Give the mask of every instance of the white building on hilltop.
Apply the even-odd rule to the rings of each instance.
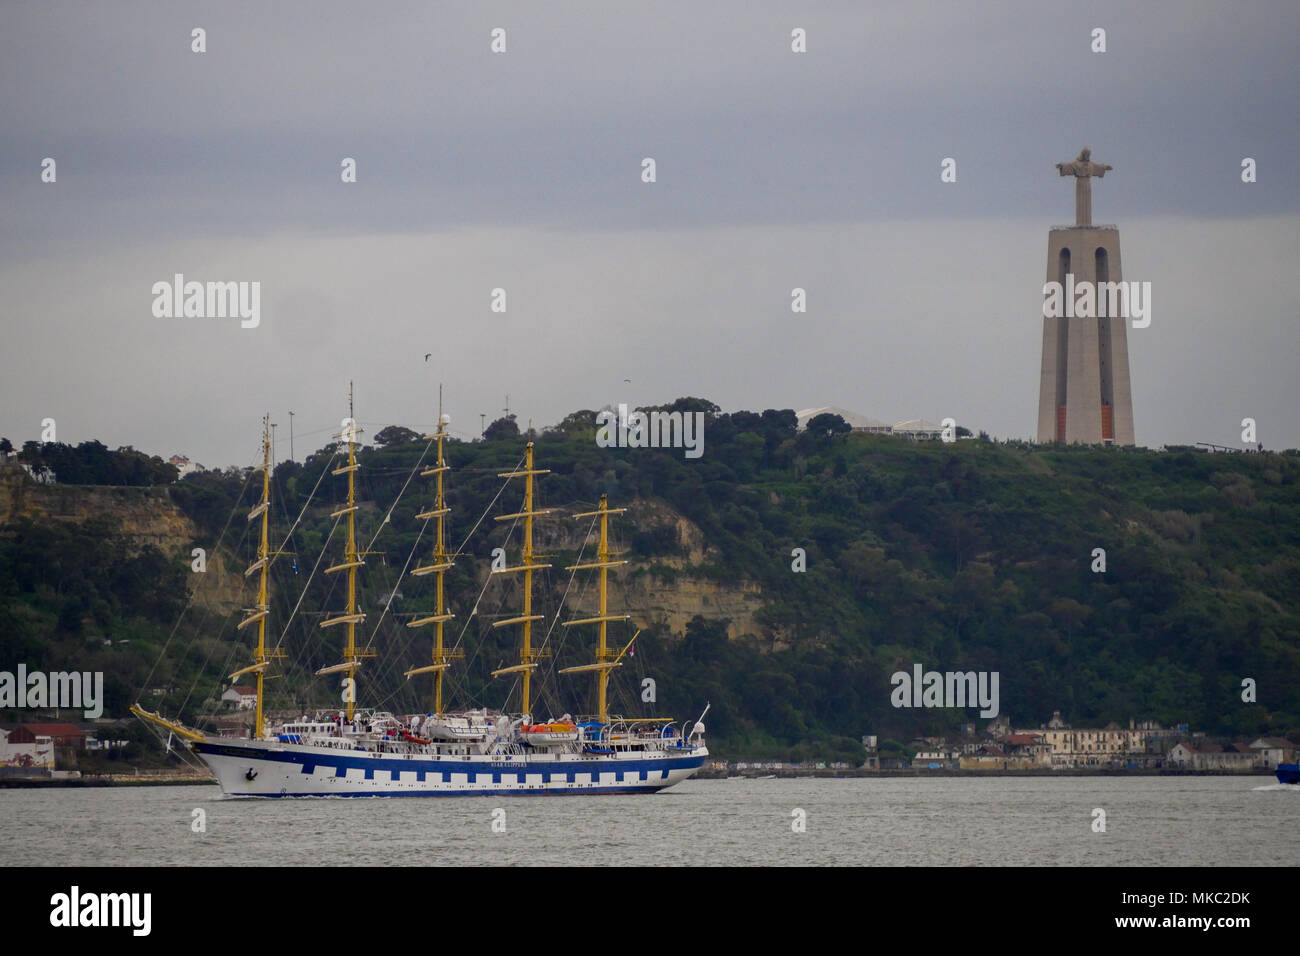
[[[189,474],[202,472],[206,471],[205,467],[198,463],[191,462],[188,457],[180,455],[173,455],[167,462],[178,469],[178,478],[183,478]]]
[[[937,440],[942,439],[943,427],[939,425],[924,419],[915,419],[898,422],[891,427],[891,434],[900,435],[918,440]]]
[[[921,418],[901,421],[891,425],[876,419],[833,405],[802,410],[796,413],[799,430],[806,429],[809,421],[818,415],[829,414],[840,416],[855,432],[873,434],[896,435],[910,438],[914,440],[940,440],[943,435],[943,426]]]
[[[828,414],[837,415],[845,420],[854,431],[882,434],[890,434],[891,426],[884,422],[835,406],[825,406],[817,408],[806,409],[796,413],[799,430],[805,429],[809,420],[821,414]]]

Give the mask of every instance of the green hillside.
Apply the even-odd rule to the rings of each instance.
[[[725,589],[762,589],[755,633],[728,640],[726,622],[699,616],[680,635],[649,627],[615,680],[614,705],[626,711],[692,718],[710,701],[710,746],[726,756],[858,757],[863,732],[897,740],[979,719],[974,712],[894,709],[889,675],[911,669],[999,671],[1001,708],[1015,724],[1036,726],[1057,710],[1077,726],[1147,718],[1221,734],[1294,733],[1300,726],[1300,455],[1208,454],[1195,451],[1040,447],[972,439],[948,444],[852,433],[796,432],[793,412],[709,414],[702,458],[690,460],[679,450],[597,448],[592,412],[578,413],[537,436],[540,506],[585,511],[605,492],[614,507],[633,506],[618,528],[634,574],[704,578]],[[109,712],[118,714],[147,685],[167,692],[143,702],[193,721],[220,691],[222,675],[249,661],[248,638],[234,632],[237,617],[185,606],[189,556],[147,549],[119,562],[111,522],[63,523],[18,519],[0,528],[0,600],[5,607],[4,661],[49,669],[104,669],[110,690]],[[427,708],[427,686],[405,682],[404,668],[427,658],[427,634],[402,625],[433,602],[417,579],[398,580],[414,546],[420,559],[433,547],[413,514],[427,506],[431,492],[415,477],[385,525],[385,515],[428,446],[412,432],[390,427],[361,453],[359,540],[376,539],[362,579],[363,641],[372,635],[385,661],[359,674],[361,702],[405,712]],[[337,574],[302,588],[327,540],[332,564],[343,543],[329,514],[345,494],[328,449],[274,471],[275,523],[282,536],[316,487],[315,498],[274,569],[274,619],[283,623],[301,596],[302,605],[283,642],[292,664],[284,678],[267,683],[269,707],[333,706],[338,689],[310,672],[339,659],[342,634],[315,628],[321,609],[340,607]],[[519,510],[518,482],[503,493],[448,577],[453,639],[464,625],[465,665],[450,682],[454,705],[503,706],[509,686],[487,672],[514,659],[514,634],[490,630],[491,615],[514,606],[515,594],[494,582],[471,617],[494,547],[505,547],[514,561],[519,542],[489,516]],[[449,443],[450,546],[458,545],[501,488],[499,474],[520,462],[524,438],[505,420],[489,429],[490,440]],[[194,475],[166,489],[207,540],[247,563],[256,532],[242,517],[261,489],[245,473]],[[682,567],[683,548],[671,528],[639,520],[636,503],[658,501],[690,520],[715,550],[706,564]],[[582,536],[571,529],[538,538],[554,567],[542,584],[545,604],[562,594]],[[539,707],[578,712],[590,708],[590,683],[545,670]],[[567,634],[552,640],[557,668],[588,659],[591,635]],[[1242,679],[1258,681],[1258,703],[1241,701]],[[642,677],[655,680],[658,702],[641,703]],[[1106,572],[1091,571],[1095,548],[1106,550]],[[796,547],[806,553],[806,573],[791,571]],[[672,408],[714,408],[701,400],[682,399]],[[382,621],[380,600],[400,591]]]

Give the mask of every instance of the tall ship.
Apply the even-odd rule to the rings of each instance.
[[[518,663],[495,669],[492,678],[513,678],[519,690],[519,708],[514,714],[487,709],[444,711],[444,679],[464,652],[447,644],[444,626],[455,617],[448,609],[445,577],[458,555],[446,549],[446,478],[450,468],[443,453],[450,419],[439,411],[437,430],[424,438],[436,449],[436,462],[419,474],[433,480],[433,507],[415,515],[433,529],[433,549],[428,561],[409,570],[408,578],[432,584],[433,613],[415,617],[405,626],[429,636],[430,662],[405,671],[406,681],[432,681],[432,711],[405,715],[356,706],[357,674],[377,651],[357,643],[357,629],[367,618],[358,601],[358,576],[366,558],[357,541],[357,429],[351,395],[336,453],[343,461],[330,474],[347,478],[346,502],[329,516],[346,523],[343,559],[322,572],[346,580],[344,607],[319,622],[321,628],[344,628],[342,661],[316,670],[315,676],[342,675],[343,707],[272,723],[264,715],[264,688],[268,669],[285,655],[279,647],[268,647],[270,567],[279,553],[270,546],[271,476],[269,415],[263,422],[262,497],[247,517],[260,522],[257,555],[245,576],[258,575],[257,601],[237,627],[256,629],[251,664],[228,675],[231,681],[251,674],[257,683],[252,733],[246,738],[219,737],[133,705],[132,713],[180,739],[210,769],[227,797],[539,795],[653,793],[690,778],[707,760],[704,716],[678,724],[670,717],[624,717],[610,714],[608,695],[610,680],[638,636],[617,651],[609,642],[609,624],[630,619],[608,609],[608,573],[624,563],[610,551],[609,520],[626,509],[610,508],[603,494],[596,509],[569,516],[599,524],[596,560],[567,566],[569,573],[595,572],[598,591],[597,615],[562,622],[564,627],[595,630],[594,661],[560,669],[559,674],[589,673],[595,680],[596,713],[584,716],[534,714],[533,681],[549,650],[535,644],[534,625],[545,619],[534,607],[534,575],[550,565],[538,560],[534,545],[534,521],[554,511],[535,508],[535,480],[548,471],[535,468],[533,442],[527,442],[521,464],[497,476],[507,483],[523,479],[523,510],[495,518],[523,528],[518,564],[492,568],[491,575],[519,575],[520,613],[493,622],[493,628],[519,628]]]

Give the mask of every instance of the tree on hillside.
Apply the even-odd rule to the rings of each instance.
[[[176,467],[156,456],[150,456],[127,445],[111,451],[102,442],[91,440],[75,446],[63,443],[30,441],[25,443],[19,459],[35,470],[47,469],[53,472],[58,482],[64,484],[130,486],[150,486],[175,483],[179,474]]]
[[[492,422],[485,430],[483,434],[484,439],[490,441],[518,439],[521,435],[517,424],[515,414],[511,413]]]
[[[793,434],[797,428],[797,415],[793,409],[767,409],[762,412],[761,417],[766,426],[774,430],[784,430]]]
[[[374,440],[376,445],[381,447],[419,441],[421,437],[419,433],[403,426],[391,425],[380,430],[375,436]]]
[[[705,399],[692,397],[680,397],[665,405],[653,406],[643,406],[638,409],[645,412],[662,411],[660,412],[703,412],[707,415],[717,415],[722,411],[719,405]]]
[[[815,435],[825,435],[829,436],[849,433],[852,429],[851,425],[839,415],[831,413],[821,413],[810,419],[807,424],[807,433]]]
[[[545,429],[544,434],[551,435],[582,436],[590,432],[594,435],[596,414],[594,410],[585,409],[570,413],[558,423]]]

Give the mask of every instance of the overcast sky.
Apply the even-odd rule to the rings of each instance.
[[[523,423],[550,424],[576,408],[704,396],[728,409],[838,405],[884,420],[948,417],[998,436],[1032,437],[1036,428],[1047,229],[1073,220],[1073,186],[1053,168],[1087,146],[1114,169],[1094,186],[1094,220],[1120,225],[1124,278],[1152,283],[1152,325],[1128,332],[1138,444],[1240,442],[1241,418],[1255,417],[1265,447],[1298,447],[1296,262],[1300,261],[1300,75],[1294,50],[1300,19],[1295,0],[1244,3],[669,3],[424,3],[0,4],[0,435],[28,441],[51,416],[63,442],[93,439],[217,465],[250,463],[257,454],[261,413],[271,411],[284,458],[292,408],[299,459],[338,430],[352,378],[362,423],[430,426],[441,380],[454,429],[471,436],[509,404]],[[153,317],[151,286],[180,272],[188,279],[261,282],[261,326],[242,330],[237,319]],[[807,289],[808,313],[790,312],[793,287]],[[356,158],[358,183],[340,182],[342,158]],[[1242,158],[1258,161],[1258,183],[1241,182]],[[806,29],[808,53],[790,52],[793,28]],[[957,160],[957,182],[939,182],[944,157]],[[207,53],[191,53],[192,28],[206,29]],[[1092,28],[1105,27],[1107,52],[1090,51]],[[642,158],[656,159],[657,183],[641,182]],[[506,30],[506,54],[489,51],[494,27]],[[507,290],[506,314],[488,308],[495,287]],[[57,182],[41,182],[43,158],[57,160]]]

